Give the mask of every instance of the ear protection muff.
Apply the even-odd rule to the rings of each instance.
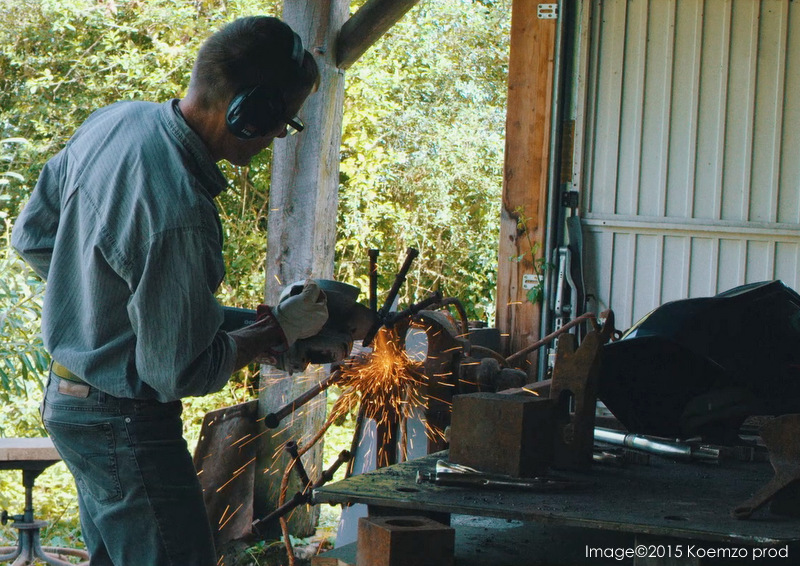
[[[226,117],[228,129],[237,137],[241,139],[250,139],[264,135],[268,132],[276,129],[286,114],[285,105],[282,92],[277,88],[262,84],[242,90],[234,97],[229,105]]]
[[[232,134],[241,139],[250,139],[262,136],[287,122],[286,107],[283,92],[274,85],[260,84],[242,89],[233,98],[229,104],[226,116],[227,127]],[[301,39],[297,33],[292,30],[293,42],[291,56],[292,63],[298,70],[302,68],[305,51]]]

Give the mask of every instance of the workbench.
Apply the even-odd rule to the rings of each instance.
[[[40,530],[48,525],[47,521],[36,520],[34,516],[33,493],[35,479],[47,468],[59,462],[62,459],[49,437],[39,437],[37,438],[0,438],[0,470],[21,470],[25,492],[25,508],[22,514],[10,515],[4,509],[2,520],[4,526],[9,519],[13,520],[12,527],[18,530],[18,541],[15,547],[0,546],[0,563],[13,561],[12,566],[43,563],[55,566],[75,566],[68,558],[77,558],[82,560],[77,566],[88,566],[89,556],[85,550],[68,548],[41,546],[40,537]]]
[[[574,529],[576,534],[587,530],[601,536],[588,539],[580,535],[571,538],[585,564],[683,565],[716,564],[767,564],[775,566],[800,563],[800,519],[775,516],[765,507],[746,520],[732,519],[731,510],[769,481],[774,474],[769,463],[728,461],[718,464],[678,462],[653,457],[648,465],[608,466],[596,464],[587,472],[552,472],[560,477],[574,481],[581,488],[541,493],[438,486],[431,483],[416,483],[417,472],[433,473],[438,459],[447,460],[447,452],[441,452],[328,484],[314,491],[315,503],[343,504],[360,503],[368,505],[370,514],[422,514],[446,519],[451,515],[494,518],[524,524],[532,532],[539,528]],[[520,564],[555,564],[560,562],[535,557],[541,539],[531,550],[518,546]],[[573,555],[566,564],[577,564]]]

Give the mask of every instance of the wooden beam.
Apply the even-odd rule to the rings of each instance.
[[[365,53],[371,46],[412,8],[420,0],[367,0],[357,12],[343,25],[338,38],[336,48],[336,66],[341,69],[347,69]]]
[[[307,126],[301,134],[274,140],[266,265],[265,303],[275,305],[285,285],[310,277],[332,278],[338,202],[339,169],[344,91],[344,74],[335,66],[333,44],[349,13],[349,0],[284,0],[283,18],[301,37],[305,46],[315,57],[321,72],[320,88],[305,103],[299,114]],[[288,440],[296,440],[300,446],[321,427],[327,413],[323,396],[323,403],[310,404],[288,418],[274,434],[263,434],[259,443],[254,504],[256,517],[262,517],[277,508],[281,476],[288,461],[282,449]],[[296,397],[327,376],[326,370],[291,376],[265,365],[260,378],[259,416],[263,417]],[[290,527],[293,534],[303,536],[314,534],[318,507],[309,512],[304,505],[292,513]],[[302,458],[310,476],[317,478],[322,468],[322,443]],[[291,483],[289,497],[300,485]],[[273,534],[280,535],[276,521]]]
[[[523,276],[534,275],[534,260],[543,252],[533,248],[542,246],[545,234],[551,109],[557,19],[538,19],[537,3],[526,0],[513,0],[512,8],[504,178],[499,249],[497,303],[497,325],[506,338],[504,348],[507,354],[518,351],[539,339],[541,314],[540,307],[529,302],[523,284]],[[532,353],[522,366],[533,380],[537,377],[536,353]]]

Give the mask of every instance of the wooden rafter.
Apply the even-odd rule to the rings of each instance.
[[[364,54],[371,46],[412,8],[420,0],[368,0],[342,27],[337,40],[336,51],[336,64],[338,68],[343,70],[348,68]]]

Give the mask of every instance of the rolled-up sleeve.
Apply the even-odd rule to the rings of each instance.
[[[153,388],[164,401],[190,396],[200,396],[217,391],[223,387],[234,370],[236,354],[236,346],[232,338],[219,330],[224,312],[213,294],[224,276],[224,266],[212,240],[202,228],[180,228],[159,233],[152,238],[147,249],[142,251],[142,271],[128,304],[128,312],[136,339],[135,362],[139,378]]]

